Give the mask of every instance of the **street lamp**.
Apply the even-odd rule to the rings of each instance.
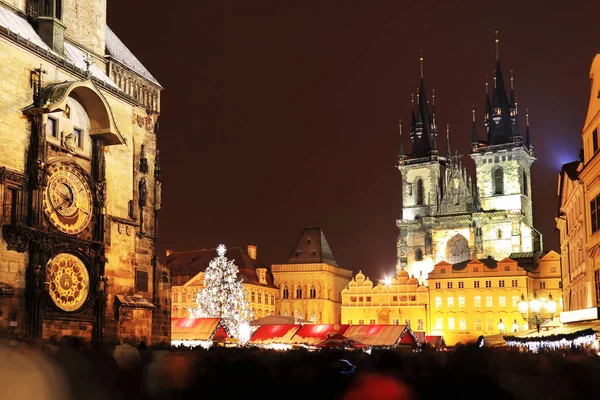
[[[500,318],[498,325],[497,325],[500,332],[500,333],[504,333],[506,326],[503,322],[502,318],[501,320]]]
[[[519,310],[524,320],[530,325],[535,324],[538,334],[540,331],[541,325],[549,320],[553,319],[556,309],[556,303],[553,299],[550,293],[548,297],[548,300],[543,302],[538,299],[535,291],[533,298],[527,302],[522,293],[521,299],[518,303]],[[530,310],[533,317],[529,317],[529,310]],[[540,315],[542,311],[545,316],[541,317]]]

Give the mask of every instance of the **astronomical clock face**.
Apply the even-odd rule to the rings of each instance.
[[[53,164],[49,169],[48,183],[44,195],[44,210],[46,215],[52,224],[59,230],[65,233],[75,235],[80,233],[87,229],[92,218],[92,197],[90,188],[87,180],[78,169],[68,165],[62,164]]]
[[[49,293],[51,298],[57,307],[65,311],[70,312],[78,310],[85,302],[87,298],[89,290],[89,275],[86,267],[82,260],[75,256],[67,253],[62,253],[53,258],[47,265],[46,274],[47,282],[49,282]]]

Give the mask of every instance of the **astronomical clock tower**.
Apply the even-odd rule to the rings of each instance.
[[[3,229],[0,244],[0,336],[20,334],[32,338],[76,336],[89,341],[115,343],[125,339],[154,343],[170,340],[170,275],[156,260],[155,248],[161,199],[161,172],[157,144],[161,85],[106,25],[106,0],[39,0],[19,1],[0,1],[0,81],[3,87],[0,102],[0,220]]]

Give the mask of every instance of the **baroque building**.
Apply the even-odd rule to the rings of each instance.
[[[562,270],[563,298],[565,311],[570,311],[588,308],[592,306],[593,296],[591,270],[588,265],[587,239],[585,225],[585,198],[583,182],[579,177],[579,173],[583,167],[582,160],[564,164],[558,176],[558,185],[559,207],[558,213],[555,219],[557,227],[560,233],[560,248],[562,260]]]
[[[587,113],[582,132],[583,147],[577,162],[564,165],[559,176],[560,209],[556,219],[557,226],[561,233],[561,251],[565,254],[564,271],[566,286],[569,292],[565,294],[570,310],[600,306],[600,141],[598,133],[600,124],[600,53],[594,57],[590,70],[590,97]]]
[[[339,266],[335,259],[321,227],[310,227],[304,229],[286,263],[272,265],[272,269],[275,283],[279,288],[278,296],[276,300],[276,311],[278,315],[292,316],[296,318],[308,320],[318,324],[326,324],[339,323],[341,319],[341,292],[352,279],[352,272]]]
[[[97,342],[117,342],[126,338],[149,342],[170,341],[170,276],[154,257],[158,217],[161,206],[161,179],[157,140],[161,85],[106,25],[107,0],[0,0],[0,80],[3,86],[0,101],[0,184],[2,236],[0,240],[0,331],[4,334],[25,334],[32,338],[45,338],[72,335]]]
[[[519,305],[521,299],[528,301],[536,297],[542,304],[553,299],[556,303],[555,316],[562,311],[562,298],[560,260],[560,255],[553,251],[540,255],[532,253],[515,253],[499,261],[490,258],[468,260],[452,264],[444,261],[437,263],[429,275],[430,310],[431,334],[443,336],[446,342],[451,345],[461,342],[473,341],[481,335],[492,335],[501,333],[503,324],[504,331],[511,332],[535,328],[520,314]]]
[[[533,228],[530,167],[534,160],[528,122],[524,135],[520,127],[513,77],[510,81],[510,91],[506,90],[503,73],[497,56],[491,95],[486,88],[483,122],[485,130],[483,139],[478,133],[474,109],[470,156],[475,164],[475,179],[471,178],[463,162],[463,155],[451,151],[449,127],[446,128],[445,154],[441,156],[438,146],[438,124],[435,105],[435,92],[430,105],[425,87],[422,56],[421,59],[421,80],[411,115],[410,134],[412,148],[410,153],[405,152],[402,140],[402,126],[400,126],[400,148],[398,166],[402,179],[402,219],[395,221],[399,231],[397,243],[397,270],[406,270],[423,284],[436,263],[444,261],[454,264],[471,259],[491,257],[500,260],[515,252],[539,252],[541,248],[541,235]]]
[[[352,325],[375,324],[390,325],[409,325],[414,332],[428,332],[428,313],[429,293],[427,287],[419,284],[417,278],[410,278],[407,271],[399,270],[395,276],[375,284],[360,271],[342,292],[342,310],[341,319],[342,323]]]
[[[199,290],[204,289],[204,272],[212,260],[217,257],[217,248],[193,251],[175,252],[168,249],[164,263],[171,273],[172,279],[172,308],[171,312],[173,318],[186,318],[190,316],[189,308],[197,308],[196,298]],[[238,269],[238,275],[247,291],[247,298],[248,304],[252,311],[254,318],[275,314],[275,301],[278,290],[274,284],[274,280],[271,269],[257,260],[257,246],[249,245],[246,252],[238,247],[227,248],[227,258],[233,261]]]

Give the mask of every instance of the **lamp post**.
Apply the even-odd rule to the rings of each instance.
[[[524,320],[530,325],[535,324],[538,334],[542,324],[554,318],[554,316],[556,309],[556,303],[553,299],[550,293],[547,301],[541,301],[537,298],[537,294],[534,292],[533,298],[529,302],[525,300],[523,293],[518,304],[519,310]]]
[[[506,326],[503,321],[504,320],[500,319],[498,325],[497,325],[500,332],[502,335],[505,332]]]

